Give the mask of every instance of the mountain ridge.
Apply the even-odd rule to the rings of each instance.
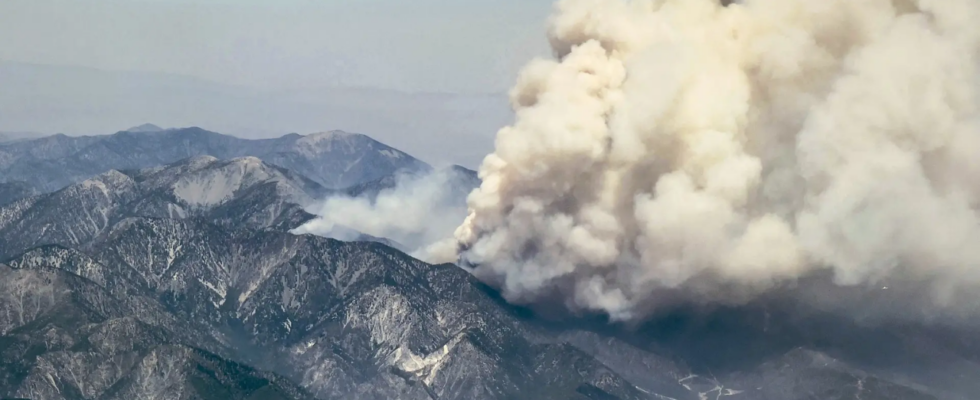
[[[103,234],[118,221],[134,216],[165,218],[184,218],[207,217],[219,224],[288,230],[312,218],[303,208],[331,192],[315,182],[285,169],[267,164],[253,157],[224,160],[200,155],[165,166],[124,172],[111,170],[55,192],[26,198],[0,207],[0,255],[9,255],[40,244],[60,244],[66,246],[83,246]]]
[[[145,123],[140,125],[132,127],[126,130],[128,132],[159,132],[164,130],[164,129],[154,124],[150,123]]]
[[[931,331],[912,326],[883,331],[862,326],[838,315],[802,310],[780,298],[733,308],[679,310],[625,332],[602,318],[549,322],[533,312],[507,303],[497,291],[454,264],[431,265],[412,258],[378,237],[349,242],[286,232],[312,217],[302,206],[330,195],[371,197],[395,187],[403,176],[421,178],[433,170],[392,171],[363,185],[338,191],[324,186],[298,172],[248,155],[226,159],[197,153],[166,165],[105,171],[51,193],[27,195],[0,208],[0,396],[79,399],[168,398],[382,399],[437,400],[556,399],[680,400],[715,399],[779,400],[830,399],[895,400],[965,400],[979,388],[970,376],[980,363],[980,347],[969,345],[970,331]],[[200,131],[120,132],[113,142],[52,136],[23,151],[35,158],[88,160],[116,146],[200,136]],[[307,136],[285,135],[286,148],[307,160],[338,150],[360,154],[345,141],[359,136],[337,131]],[[449,190],[465,192],[480,181],[476,172],[452,166],[438,171],[457,175]],[[203,134],[214,141],[219,148],[224,137]],[[156,163],[157,157],[124,161]],[[373,149],[381,158],[399,158]]]
[[[310,235],[296,236],[278,232],[232,231],[202,221],[138,219],[122,222],[90,249],[94,259],[60,247],[39,248],[7,260],[18,272],[49,268],[59,271],[75,271],[98,280],[110,275],[122,280],[108,286],[132,288],[105,294],[160,302],[168,317],[154,319],[173,330],[172,321],[192,320],[210,326],[213,333],[204,335],[220,351],[240,360],[279,360],[267,365],[281,371],[320,398],[380,399],[384,398],[429,399],[488,399],[528,394],[541,399],[566,399],[583,387],[598,393],[618,393],[622,399],[652,399],[583,353],[568,346],[530,343],[522,323],[495,307],[472,276],[452,265],[430,266],[378,243],[346,243]],[[564,370],[562,359],[577,365],[585,375]],[[232,332],[249,337],[245,342],[228,341]]]
[[[120,170],[146,168],[170,163],[193,156],[209,155],[222,159],[253,156],[304,175],[327,187],[338,189],[373,180],[400,170],[425,171],[432,169],[426,163],[362,134],[334,131],[321,132],[304,136],[292,134],[270,139],[243,139],[193,127],[187,128],[140,132],[122,131],[110,135],[70,137],[63,135],[55,135],[29,140],[0,143],[0,171],[3,181],[22,180],[43,191],[52,191],[111,169]]]
[[[497,292],[454,264],[428,265],[381,244],[342,242],[315,236],[221,226],[200,218],[177,219],[132,217],[120,220],[81,250],[44,244],[3,261],[18,270],[54,269],[75,274],[102,287],[117,288],[107,294],[145,305],[159,302],[157,314],[145,323],[164,325],[193,320],[182,343],[206,349],[234,362],[266,366],[321,399],[500,399],[519,395],[542,399],[696,399],[710,396],[770,400],[806,399],[807,393],[842,399],[855,392],[834,389],[866,382],[869,392],[860,392],[863,399],[927,400],[937,398],[837,361],[822,351],[799,348],[777,353],[758,366],[715,377],[687,366],[671,346],[659,350],[586,327],[554,329],[540,323],[536,317],[504,302]]]

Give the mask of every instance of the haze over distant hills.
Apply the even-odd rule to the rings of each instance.
[[[171,163],[191,156],[208,155],[224,159],[247,156],[254,156],[304,175],[329,188],[342,188],[381,178],[399,170],[422,172],[431,169],[426,163],[364,135],[338,131],[323,132],[304,136],[292,134],[272,139],[248,140],[195,128],[161,130],[143,126],[141,131],[122,131],[111,135],[74,137],[55,135],[32,140],[24,140],[0,144],[0,182],[23,181],[42,191],[51,191],[109,170],[136,169]]]
[[[247,87],[219,84],[195,78],[157,73],[108,71],[77,67],[40,65],[0,61],[0,131],[33,131],[74,135],[101,134],[148,122],[164,126],[204,126],[217,131],[247,138],[276,137],[288,132],[315,132],[327,127],[343,127],[347,130],[363,133],[434,163],[459,164],[474,169],[492,147],[494,133],[512,118],[505,94],[481,94],[411,93],[369,88],[312,88],[283,91],[260,90]]]
[[[5,142],[35,138],[45,136],[39,133],[33,132],[0,132],[0,143]]]

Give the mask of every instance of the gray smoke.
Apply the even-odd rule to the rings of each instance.
[[[517,120],[497,134],[496,149],[481,165],[482,186],[468,197],[469,215],[456,231],[462,264],[472,266],[477,276],[500,287],[508,300],[526,304],[557,295],[572,310],[603,311],[620,320],[634,319],[671,301],[739,303],[805,276],[828,274],[837,285],[883,289],[889,281],[927,290],[929,303],[942,307],[975,302],[980,284],[980,117],[977,95],[980,87],[980,3],[975,0],[746,0],[725,6],[714,0],[562,0],[557,3],[548,34],[557,59],[537,59],[526,67],[510,95]]]
[[[376,196],[365,195],[355,197],[340,195],[328,198],[308,210],[318,217],[292,231],[297,234],[309,233],[341,240],[355,240],[362,234],[393,240],[413,256],[431,263],[455,262],[455,243],[453,231],[466,214],[465,195],[461,194],[457,187],[463,179],[454,169],[442,169],[423,175],[399,175],[394,186],[380,191]]]

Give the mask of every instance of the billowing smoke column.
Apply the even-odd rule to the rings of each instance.
[[[456,232],[462,265],[471,266],[478,277],[500,287],[509,300],[523,304],[558,296],[570,309],[605,312],[618,319],[635,319],[664,302],[681,301],[737,303],[745,301],[782,283],[822,271],[840,285],[869,285],[898,280],[928,287],[936,304],[946,304],[980,286],[980,117],[977,94],[980,87],[980,2],[973,0],[745,0],[724,6],[717,0],[561,0],[548,28],[556,60],[536,60],[525,68],[511,94],[517,122],[499,131],[495,151],[481,165],[482,186],[468,197],[469,215]]]

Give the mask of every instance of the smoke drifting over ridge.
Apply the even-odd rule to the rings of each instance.
[[[464,173],[452,168],[446,168],[418,175],[397,175],[393,187],[380,190],[375,196],[363,195],[354,197],[345,195],[332,196],[308,209],[318,217],[293,230],[297,234],[309,233],[341,240],[357,240],[363,234],[393,240],[412,256],[430,263],[443,263],[455,261],[455,241],[452,237],[453,231],[466,214],[465,197],[467,192],[476,186]]]
[[[471,266],[477,276],[500,287],[509,300],[523,304],[559,295],[570,309],[606,312],[618,320],[636,319],[667,301],[740,303],[796,278],[828,272],[838,286],[881,286],[884,281],[928,289],[931,302],[943,307],[977,300],[967,292],[980,286],[980,127],[978,51],[980,47],[980,4],[974,0],[748,0],[724,6],[716,0],[563,0],[558,2],[548,32],[557,60],[536,60],[527,66],[510,94],[517,121],[497,134],[496,149],[481,165],[482,186],[468,197],[469,215],[456,232],[461,264]]]

